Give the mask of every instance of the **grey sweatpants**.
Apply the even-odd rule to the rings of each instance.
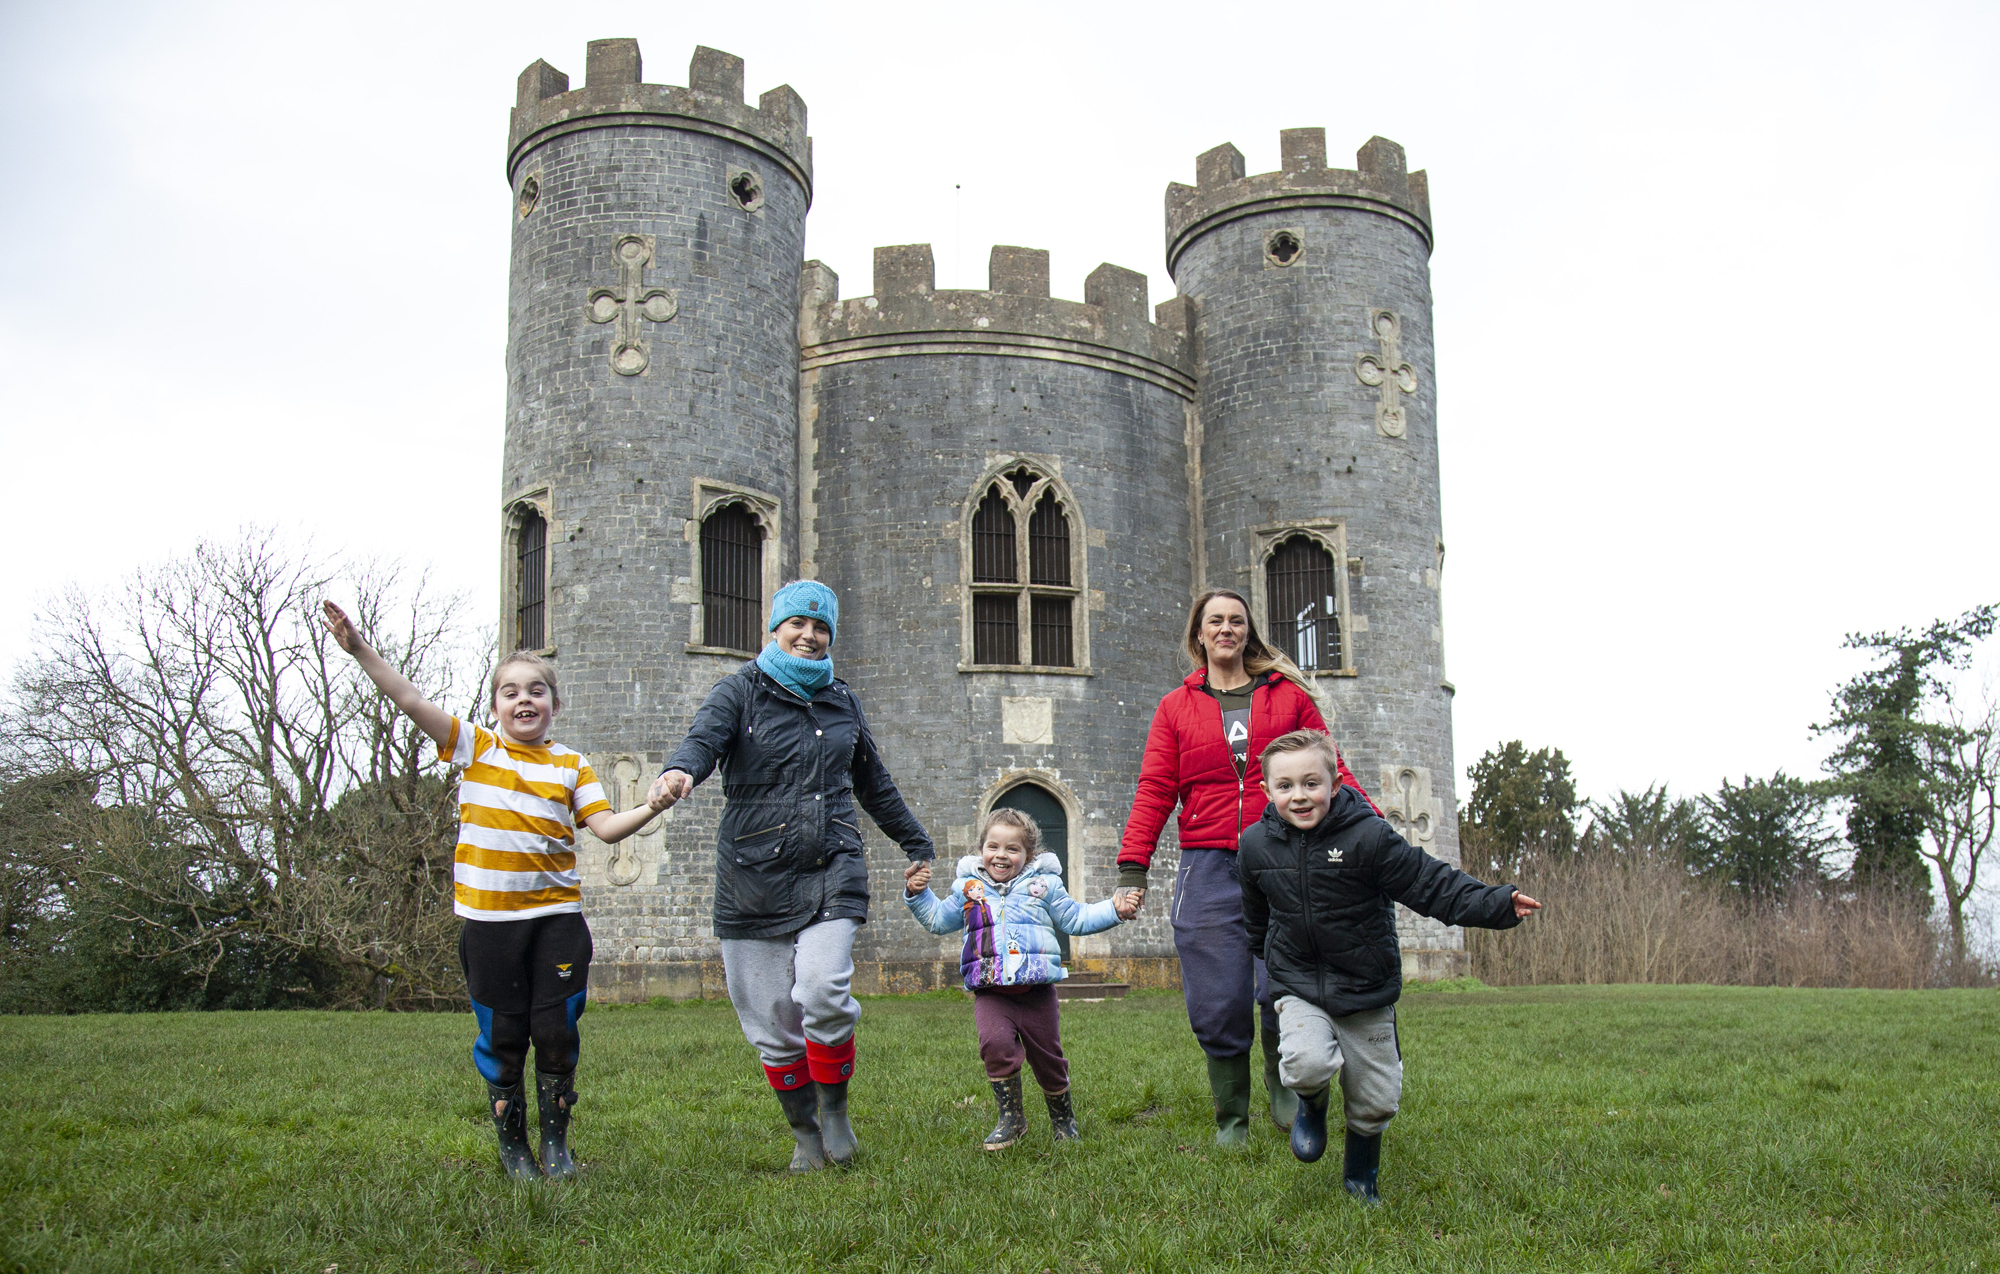
[[[805,1057],[807,1039],[821,1045],[840,1045],[853,1034],[861,1009],[851,992],[853,969],[851,949],[860,922],[852,918],[818,922],[792,935],[765,939],[722,939],[720,943],[728,993],[746,1039],[756,1048],[765,1067],[784,1067]]]
[[[1341,1083],[1346,1126],[1365,1137],[1380,1134],[1399,1109],[1403,1069],[1395,1027],[1394,1005],[1337,1017],[1298,997],[1285,995],[1275,1001],[1280,1023],[1279,1077],[1286,1087],[1306,1096],[1326,1088],[1337,1074]]]

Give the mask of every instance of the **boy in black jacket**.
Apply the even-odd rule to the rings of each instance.
[[[1346,1129],[1344,1179],[1347,1192],[1376,1205],[1381,1132],[1398,1109],[1403,1075],[1393,1009],[1402,985],[1393,902],[1451,925],[1510,928],[1541,905],[1510,886],[1488,886],[1407,843],[1354,791],[1338,783],[1333,742],[1321,731],[1299,730],[1273,740],[1262,753],[1263,785],[1270,804],[1260,820],[1241,834],[1238,861],[1250,949],[1264,959],[1280,1024],[1280,1078],[1301,1100],[1290,1138],[1294,1155],[1307,1163],[1326,1151],[1330,1083],[1340,1075]]]

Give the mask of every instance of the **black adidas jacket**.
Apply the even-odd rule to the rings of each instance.
[[[1274,804],[1241,836],[1238,861],[1251,951],[1266,960],[1273,997],[1290,993],[1338,1017],[1392,1003],[1401,995],[1401,969],[1393,902],[1449,924],[1504,929],[1520,923],[1512,910],[1513,886],[1489,886],[1410,845],[1353,789],[1341,785],[1324,820],[1306,832],[1282,820]]]

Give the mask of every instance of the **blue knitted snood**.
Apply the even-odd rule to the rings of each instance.
[[[833,666],[830,654],[818,660],[806,660],[782,651],[775,642],[764,646],[756,661],[762,670],[801,698],[808,700],[830,683],[833,673]]]

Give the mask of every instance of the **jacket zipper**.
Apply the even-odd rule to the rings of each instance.
[[[1324,962],[1317,940],[1316,928],[1310,894],[1306,833],[1288,826],[1287,835],[1288,842],[1296,835],[1297,843],[1296,854],[1301,895],[1300,902],[1315,973],[1315,981],[1322,1000],[1326,998]]]
[[[766,835],[772,832],[783,830],[788,824],[780,823],[781,824],[736,836],[735,841],[739,843],[743,841]]]

